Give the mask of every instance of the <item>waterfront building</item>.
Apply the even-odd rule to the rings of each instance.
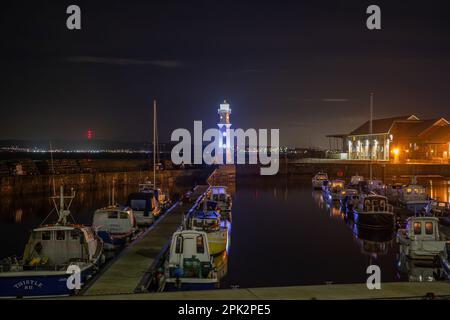
[[[329,135],[328,138],[338,138],[342,139],[342,153],[346,154],[346,158],[350,160],[364,160],[391,161],[404,162],[416,160],[423,161],[448,162],[450,158],[450,124],[445,118],[438,118],[423,120],[414,115],[378,119],[372,120],[372,129],[369,120],[348,134],[340,135]]]

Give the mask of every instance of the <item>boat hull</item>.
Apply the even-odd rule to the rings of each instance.
[[[353,218],[355,223],[363,227],[372,228],[394,228],[395,224],[395,217],[393,213],[385,213],[363,212],[353,211]]]
[[[54,275],[50,272],[44,274],[34,271],[25,271],[20,275],[13,275],[3,274],[0,278],[0,298],[44,297],[65,296],[73,294],[75,290],[70,290],[67,286],[67,280],[70,275],[62,272],[54,272]],[[81,272],[81,282],[82,286],[87,281],[89,276],[93,274],[94,270],[93,266],[85,269]]]
[[[219,288],[219,283],[217,280],[207,279],[188,279],[190,280],[181,279],[178,281],[175,279],[169,279],[165,281],[164,291],[185,291],[206,290],[210,290]]]
[[[127,244],[129,240],[132,235],[132,232],[121,234],[111,234],[105,231],[98,231],[97,233],[98,235],[103,241],[105,248],[105,250],[113,250],[113,249],[121,247]]]

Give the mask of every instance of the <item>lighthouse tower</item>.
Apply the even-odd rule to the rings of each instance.
[[[229,103],[225,100],[220,106],[218,110],[219,117],[219,121],[218,125],[222,138],[219,142],[219,147],[224,149],[224,153],[226,158],[226,163],[232,163],[232,144],[229,130],[231,126],[230,120],[231,110]]]

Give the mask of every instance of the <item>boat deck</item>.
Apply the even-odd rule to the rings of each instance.
[[[83,295],[129,294],[134,293],[141,284],[142,278],[150,272],[149,268],[151,267],[171,238],[173,234],[181,224],[182,216],[193,204],[183,204],[178,202],[171,208],[147,230],[137,239],[121,252],[111,265],[101,272],[97,279],[93,279],[93,281],[83,293]],[[195,188],[193,193],[190,199],[196,199],[208,189],[208,185],[200,185]]]

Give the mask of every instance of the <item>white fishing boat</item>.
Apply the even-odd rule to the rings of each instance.
[[[328,181],[328,177],[327,173],[322,172],[318,172],[312,179],[312,185],[313,189],[322,189],[322,185],[323,186],[325,181]]]
[[[356,176],[352,176],[350,180],[349,186],[354,187],[358,187],[360,183],[364,181],[364,177],[359,175],[354,175]]]
[[[414,177],[412,183],[402,187],[399,195],[398,202],[399,204],[415,214],[424,213],[428,213],[430,209],[430,205],[431,201],[427,194],[425,187],[416,183]]]
[[[366,196],[365,196],[355,208],[354,211],[354,219],[355,223],[361,226],[371,228],[394,228],[395,224],[395,216],[393,210],[393,206],[388,203],[388,199],[386,197],[379,195],[371,194]]]
[[[136,192],[129,195],[127,201],[126,206],[132,209],[133,215],[136,221],[137,226],[142,227],[146,227],[154,223],[156,217],[160,216],[160,210],[157,199],[154,192]]]
[[[446,237],[439,229],[439,220],[434,217],[410,217],[407,221],[406,229],[399,229],[397,236],[397,241],[400,246],[400,253],[412,259],[434,259],[440,255],[440,253],[446,251]]]
[[[219,210],[222,216],[222,218],[229,220],[227,221],[231,221],[232,198],[231,197],[227,191],[227,187],[223,186],[210,186],[210,187],[207,193],[207,199],[216,202],[220,210]]]
[[[97,210],[94,212],[93,221],[93,227],[104,242],[106,250],[113,250],[130,242],[137,229],[137,225],[131,208],[127,207],[123,207],[116,205],[112,205]]]
[[[91,227],[70,223],[67,220],[70,215],[70,205],[75,195],[73,189],[70,196],[65,196],[63,186],[60,187],[60,196],[53,196],[52,200],[59,218],[56,223],[41,226],[32,230],[27,243],[22,258],[11,257],[0,261],[0,297],[32,297],[55,296],[66,296],[75,293],[76,287],[71,277],[73,270],[78,270],[81,282],[81,287],[85,285],[86,281],[95,273],[104,261],[103,248],[103,241],[99,238]],[[65,203],[68,198],[70,203]]]
[[[208,236],[205,232],[197,230],[183,230],[178,231],[173,234],[169,251],[169,255],[165,263],[164,286],[164,290],[168,291],[179,290],[194,290],[213,289],[219,286],[220,273],[226,266],[226,259],[224,259],[225,253],[219,257],[213,258],[209,252]]]

